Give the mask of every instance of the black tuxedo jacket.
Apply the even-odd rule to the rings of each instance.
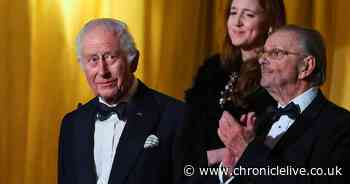
[[[172,98],[159,93],[146,87],[144,84],[139,81],[139,85],[136,93],[129,102],[127,106],[127,122],[121,136],[116,152],[109,180],[109,184],[136,184],[147,183],[154,184],[175,183],[180,173],[177,172],[179,167],[177,163],[183,163],[178,158],[177,141],[180,127],[183,122],[185,108],[183,103]],[[94,159],[94,128],[98,98],[94,98],[86,104],[73,111],[65,116],[62,122],[59,143],[58,180],[58,184],[97,184],[97,178]],[[156,135],[159,139],[159,146],[144,150],[144,145],[146,138],[151,134]]]
[[[269,131],[272,124],[270,120],[271,116],[268,113],[261,121],[257,130],[257,136],[255,140],[249,144],[238,163],[236,167],[253,168],[283,167],[306,168],[309,172],[311,168],[323,168],[324,172],[328,172],[326,168],[341,168],[342,176],[310,176],[301,176],[300,174],[296,176],[238,176],[230,183],[245,183],[270,184],[344,184],[349,182],[345,175],[349,174],[347,166],[350,161],[350,113],[346,110],[341,108],[330,102],[322,95],[320,90],[317,96],[296,120],[278,142],[272,150],[265,146],[264,142],[265,138]],[[332,169],[329,169],[330,174],[332,174]]]

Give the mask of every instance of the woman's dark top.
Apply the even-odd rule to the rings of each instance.
[[[193,159],[197,159],[205,165],[207,163],[206,152],[208,150],[225,147],[217,135],[217,131],[219,124],[219,120],[224,110],[220,108],[219,101],[221,96],[220,93],[223,90],[229,79],[230,72],[226,71],[222,66],[219,55],[215,55],[206,60],[205,62],[199,69],[197,75],[195,76],[193,86],[185,92],[185,99],[190,108],[189,120],[187,129],[185,133],[189,144],[189,149],[194,151],[192,152],[198,154],[200,152],[205,155],[193,155]],[[267,107],[275,103],[272,97],[262,88],[258,86],[256,90],[247,96],[244,100],[248,105],[245,108],[239,107],[233,104],[226,106],[225,110],[227,110],[238,119],[241,114],[251,111],[256,112],[256,114],[262,113]],[[235,68],[233,70],[239,71],[239,69]]]

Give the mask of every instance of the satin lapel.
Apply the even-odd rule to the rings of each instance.
[[[318,91],[318,95],[316,97],[312,102],[296,120],[274,147],[273,152],[280,152],[287,148],[290,145],[296,142],[309,128],[313,126],[315,122],[314,119],[318,117],[318,115],[322,109],[326,101],[326,100],[321,91]]]
[[[75,123],[77,125],[74,132],[76,144],[74,144],[75,146],[76,153],[75,157],[77,162],[78,172],[77,177],[78,183],[90,184],[96,184],[97,178],[94,159],[94,132],[95,126],[96,108],[97,98],[95,98],[85,106],[81,107],[81,108]]]
[[[127,109],[127,122],[124,129],[117,148],[112,169],[110,177],[109,184],[119,184],[124,183],[125,180],[135,164],[139,155],[144,149],[143,147],[146,139],[152,132],[156,127],[159,121],[159,107],[149,89],[143,84],[139,80],[139,85],[136,94],[128,104]]]
[[[256,131],[256,135],[260,137],[265,137],[268,133],[273,123],[271,121],[273,110],[274,107],[272,106],[268,107],[267,108],[263,114],[257,117],[256,127],[257,125]]]

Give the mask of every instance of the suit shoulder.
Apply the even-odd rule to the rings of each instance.
[[[329,140],[333,140],[332,139],[331,137],[336,138],[343,137],[341,136],[348,135],[350,132],[350,112],[347,110],[327,100],[326,104],[324,104],[324,108],[323,109],[320,113],[320,117],[318,117],[322,131],[322,132],[326,133]]]
[[[71,122],[74,122],[74,119],[81,114],[83,114],[89,109],[93,106],[94,106],[94,104],[97,99],[98,98],[93,98],[95,99],[92,99],[86,103],[84,104],[79,104],[77,108],[66,114],[64,116],[62,120],[62,126],[64,126],[64,124],[71,124]]]
[[[162,93],[152,89],[150,89],[150,91],[153,95],[153,96],[158,104],[163,106],[164,105],[170,105],[175,106],[181,108],[185,106],[185,103],[175,98]]]
[[[183,102],[179,100],[169,96],[157,91],[151,89],[151,91],[150,91],[153,95],[154,100],[158,107],[157,107],[160,117],[159,129],[169,133],[166,135],[175,135],[177,131],[181,131],[183,126],[184,126],[186,117],[188,113],[188,109],[186,104]]]
[[[346,118],[344,119],[349,119],[350,117],[350,112],[344,108],[333,103],[334,102],[328,101],[327,102],[327,114],[331,115],[333,117],[338,119],[338,118],[342,119]]]

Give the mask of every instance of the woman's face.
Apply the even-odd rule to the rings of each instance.
[[[259,46],[263,45],[268,28],[269,28],[267,19],[265,13],[263,9],[260,5],[258,0],[233,0],[231,4],[230,13],[227,22],[227,26],[230,38],[233,45],[237,47],[246,48],[250,48]]]

